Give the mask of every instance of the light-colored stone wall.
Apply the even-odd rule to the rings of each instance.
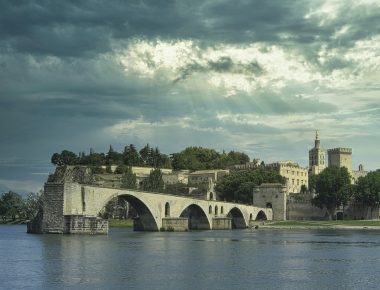
[[[352,184],[358,183],[357,182],[360,177],[365,177],[368,173],[368,171],[365,171],[362,165],[359,165],[359,169],[357,170],[353,170],[352,173]]]
[[[166,231],[188,231],[189,229],[189,222],[188,218],[180,218],[182,217],[174,218],[166,217],[162,219],[162,226],[161,230]]]
[[[290,220],[324,220],[329,218],[328,213],[326,209],[321,209],[312,205],[310,202],[300,202],[288,201],[287,204],[287,219]]]
[[[292,161],[281,161],[283,162],[278,162],[266,165],[266,166],[275,170],[282,176],[286,178],[287,191],[289,194],[296,193],[300,193],[302,185],[305,185],[308,189],[308,169],[301,167],[296,163]]]
[[[336,148],[332,149],[328,149],[328,165],[330,166],[345,167],[347,168],[349,173],[351,174],[352,172],[352,149],[350,148]]]
[[[229,170],[198,170],[200,171],[196,171],[189,174],[189,183],[194,184],[204,183],[208,183],[209,179],[210,179],[214,182],[216,182],[225,176],[229,174]]]

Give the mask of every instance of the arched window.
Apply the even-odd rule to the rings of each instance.
[[[212,206],[210,204],[209,209],[209,214],[212,214]]]
[[[215,206],[215,216],[219,215],[218,214],[218,206]]]
[[[170,206],[168,202],[165,204],[165,217],[170,217]]]
[[[272,203],[267,202],[269,203],[266,204],[266,208],[272,208]]]
[[[214,193],[210,192],[209,199],[212,200],[213,200],[213,194]]]

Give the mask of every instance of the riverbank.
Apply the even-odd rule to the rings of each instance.
[[[0,220],[0,224],[5,224],[10,225],[14,224],[17,225],[22,224],[26,224],[26,223],[30,221],[28,220],[21,220],[15,219],[17,220]]]
[[[284,221],[270,222],[266,222],[258,226],[260,228],[281,229],[363,229],[380,230],[380,220],[341,220],[337,221]]]

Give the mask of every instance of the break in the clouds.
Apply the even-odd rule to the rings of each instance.
[[[51,168],[49,160],[52,153],[65,149],[77,152],[93,148],[104,152],[111,142],[119,151],[127,142],[141,146],[147,142],[160,147],[165,153],[172,153],[191,145],[207,146],[222,150],[241,150],[254,157],[270,161],[293,159],[306,166],[308,149],[312,146],[315,129],[320,129],[324,148],[344,146],[353,148],[354,167],[361,163],[368,169],[379,169],[376,147],[380,140],[379,128],[380,122],[380,5],[378,1],[365,0],[357,1],[176,1],[8,1],[0,2],[0,189],[14,188],[21,191],[36,190],[36,184],[42,184]],[[18,164],[25,163],[29,166],[14,166],[16,159]]]

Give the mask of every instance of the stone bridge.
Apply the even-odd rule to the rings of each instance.
[[[194,229],[223,229],[246,228],[256,220],[272,220],[272,208],[262,208],[254,206],[220,201],[199,199],[189,197],[116,188],[109,188],[72,183],[45,183],[45,200],[42,220],[39,231],[45,233],[108,233],[108,222],[97,217],[108,202],[115,197],[125,198],[137,211],[138,217],[134,219],[134,230],[151,231],[165,230],[170,231],[184,231]]]

